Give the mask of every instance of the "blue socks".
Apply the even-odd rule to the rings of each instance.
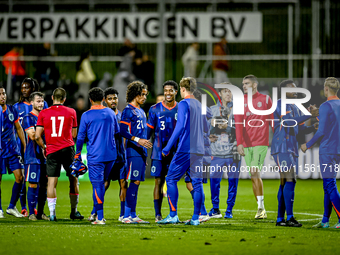
[[[210,180],[211,198],[212,204],[214,209],[219,209],[219,204],[220,186],[221,178],[212,178],[211,176]]]
[[[26,182],[24,181],[21,187],[21,189],[19,195],[21,206],[22,210],[25,209],[27,210],[26,205]]]
[[[125,201],[121,201],[120,208],[120,216],[124,216],[125,208]]]
[[[340,223],[340,195],[338,191],[335,178],[327,178],[323,179],[324,190],[326,191],[333,206],[336,212]]]
[[[7,208],[12,209],[16,206],[16,204],[19,198],[19,194],[22,186],[22,183],[20,183],[14,182],[14,184],[12,190],[12,194],[9,206],[9,207]]]
[[[283,194],[284,186],[285,185],[280,185],[279,190],[277,195],[278,203],[278,209],[277,222],[282,222],[280,221],[284,220],[285,214],[285,202]]]
[[[283,189],[283,193],[285,204],[287,215],[287,220],[290,220],[293,216],[293,207],[295,192],[295,182],[286,182]]]
[[[200,214],[203,215],[207,215],[207,213],[205,205],[205,194],[203,193],[201,206],[200,209]]]
[[[37,200],[36,199],[36,194],[37,188],[34,188],[28,187],[27,197],[29,210],[29,215],[34,214],[34,209],[36,205]]]
[[[125,209],[124,218],[128,218],[130,216],[133,218],[137,217],[136,216],[136,212],[137,196],[139,185],[137,185],[133,182],[131,182],[127,190],[126,198],[126,202]]]
[[[103,209],[104,197],[105,193],[105,189],[104,182],[94,182],[92,183],[93,189],[93,196],[95,208],[97,214],[98,220],[102,220],[104,216]]]
[[[194,198],[194,213],[192,219],[193,220],[198,220],[201,208],[202,203],[202,199],[204,195],[203,189],[203,185],[202,182],[195,183],[193,180],[194,191],[195,189]]]
[[[324,213],[323,217],[322,222],[323,223],[329,222],[329,219],[331,215],[332,209],[332,204],[329,196],[326,190],[324,190]]]
[[[177,210],[178,194],[178,190],[177,183],[175,180],[171,180],[167,178],[166,179],[168,189],[167,190],[169,207],[170,209],[170,215],[171,217],[175,217],[177,214]]]

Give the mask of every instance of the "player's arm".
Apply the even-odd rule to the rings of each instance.
[[[162,150],[162,154],[163,156],[167,156],[170,152],[171,148],[174,146],[178,139],[180,135],[183,131],[188,118],[189,108],[186,102],[180,102],[178,105],[178,117],[176,125],[174,130],[169,141],[168,142],[166,147]]]
[[[326,133],[326,126],[329,125],[329,114],[331,110],[330,106],[327,104],[322,104],[319,110],[320,111],[319,118],[319,126],[317,131],[311,140],[305,144],[301,145],[301,149],[305,152],[306,150],[310,148],[316,143],[322,139]]]
[[[73,120],[72,133],[72,137],[75,139],[77,136],[77,125],[78,127],[76,112],[74,109],[73,114]]]
[[[135,142],[148,149],[151,148],[152,148],[152,143],[148,140],[136,137],[131,134],[131,122],[126,113],[126,111],[123,111],[121,121],[120,132],[121,136],[122,136],[125,138]]]
[[[46,146],[43,139],[42,138],[42,134],[44,130],[45,129],[41,126],[36,126],[35,136],[35,140],[36,142],[43,151],[45,151],[46,147]]]
[[[147,125],[147,139],[149,140],[151,136],[155,129],[155,115],[152,109],[152,106],[149,111]]]
[[[243,124],[244,120],[244,115],[234,115],[235,123],[236,133],[237,149],[238,153],[242,156],[245,156],[243,142],[243,136],[244,128]]]
[[[35,133],[34,124],[30,122],[30,118],[28,117],[24,117],[22,121],[22,128],[23,128],[25,132],[32,141],[36,140],[35,139]]]
[[[15,122],[15,126],[18,136],[20,139],[24,149],[25,152],[26,149],[26,145],[25,136],[21,125],[19,121],[19,119]]]

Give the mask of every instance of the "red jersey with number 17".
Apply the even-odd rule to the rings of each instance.
[[[74,146],[74,143],[72,135],[72,128],[77,128],[77,119],[75,110],[71,108],[58,104],[57,104],[41,111],[38,118],[37,125],[44,128],[45,137],[46,143],[46,155],[53,153],[67,147]]]

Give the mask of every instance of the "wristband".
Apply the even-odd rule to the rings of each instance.
[[[141,138],[135,137],[134,140],[137,144],[138,143],[140,139]]]

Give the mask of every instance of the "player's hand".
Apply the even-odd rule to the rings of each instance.
[[[244,146],[241,144],[237,146],[237,151],[241,156],[245,156],[244,150]]]
[[[319,116],[319,108],[316,107],[316,105],[310,105],[308,108],[309,112],[310,111],[312,115],[312,117],[316,117]]]
[[[212,133],[209,137],[210,141],[213,143],[217,141],[218,140],[218,136],[217,136],[213,134]]]
[[[306,152],[308,148],[307,149],[306,143],[305,143],[301,145],[301,150],[305,153]]]
[[[318,130],[319,124],[319,122],[317,122],[313,125],[316,130]]]
[[[148,149],[152,148],[152,144],[149,140],[143,139],[139,139],[138,144],[139,144],[144,147]]]

